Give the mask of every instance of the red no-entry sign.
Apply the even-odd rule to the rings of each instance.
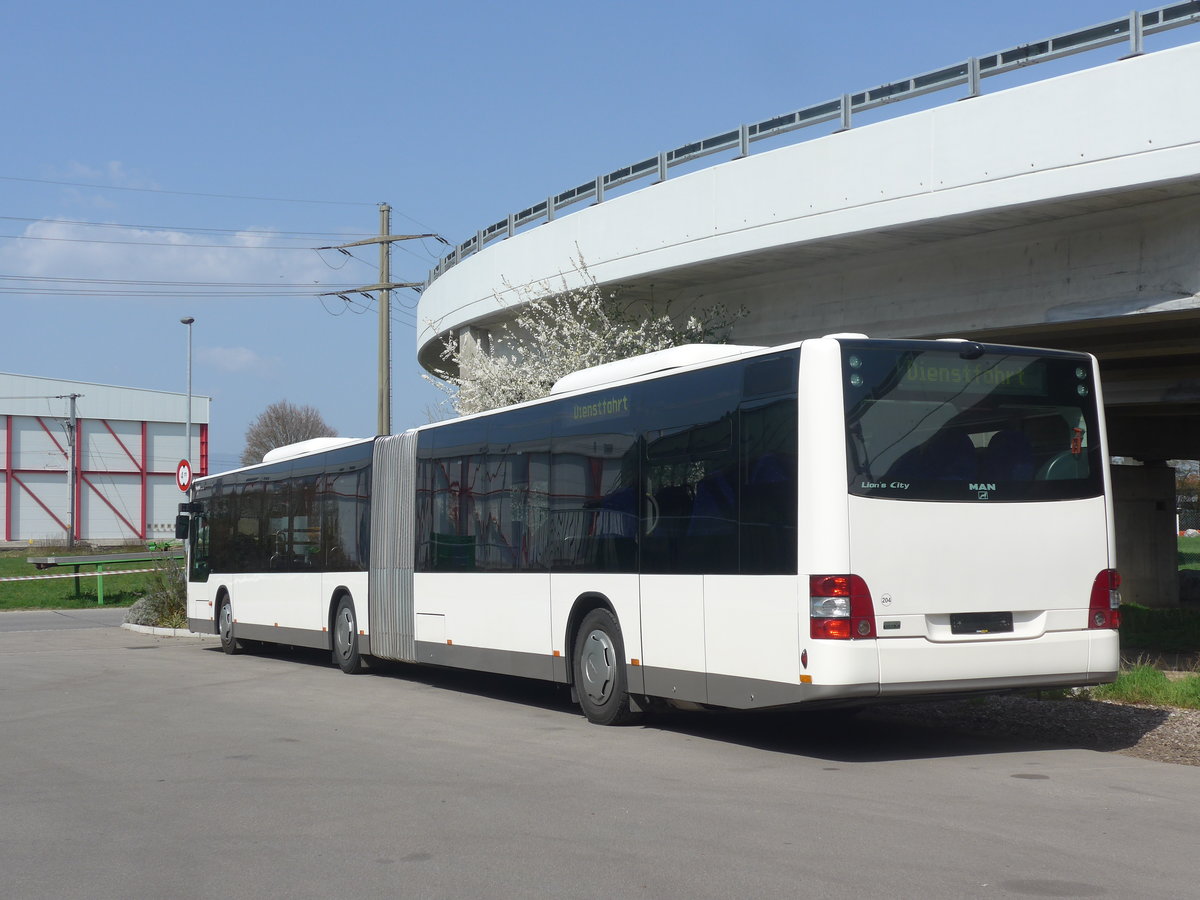
[[[180,490],[185,492],[191,487],[193,473],[191,469],[190,464],[187,460],[181,460],[178,464],[176,472],[176,482]]]

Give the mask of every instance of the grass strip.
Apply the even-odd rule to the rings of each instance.
[[[1177,541],[1177,557],[1179,569],[1200,569],[1200,537],[1178,536]]]
[[[98,598],[94,566],[86,566],[81,570],[77,591],[75,578],[59,578],[35,581],[0,582],[0,610],[41,609],[78,609],[98,606]],[[119,566],[105,565],[105,606],[129,606],[146,593],[148,584],[154,573],[121,574],[120,569],[147,568],[152,564],[144,563],[130,563]],[[69,566],[40,570],[25,561],[27,556],[68,555],[60,552],[44,552],[40,548],[36,551],[25,550],[0,552],[0,578],[74,574]],[[145,548],[125,548],[134,553]],[[75,556],[82,551],[76,550],[67,552]],[[121,548],[114,548],[112,552],[123,552]]]
[[[1150,665],[1138,664],[1128,671],[1122,672],[1114,683],[1091,688],[1089,695],[1096,699],[1153,706],[1200,709],[1200,675],[1187,675],[1180,679],[1169,679],[1165,673]]]

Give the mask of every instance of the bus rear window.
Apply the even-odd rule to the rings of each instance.
[[[1096,376],[1089,356],[984,345],[967,345],[984,351],[977,355],[954,344],[918,347],[910,343],[859,345],[846,341],[841,349],[847,432],[848,486],[853,495],[898,499],[976,502],[1035,501],[1095,497],[1103,491],[1101,445],[1096,404]]]

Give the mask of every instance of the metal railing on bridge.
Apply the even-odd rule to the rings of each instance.
[[[493,241],[510,237],[523,227],[552,221],[561,210],[586,201],[603,202],[607,192],[644,178],[665,181],[671,168],[718,153],[737,150],[739,156],[748,156],[752,143],[823,123],[840,120],[841,129],[850,129],[855,114],[953,87],[967,85],[967,97],[979,96],[982,79],[1040,63],[1116,44],[1129,43],[1129,57],[1144,53],[1144,37],[1200,21],[1200,0],[1195,0],[1141,12],[1042,40],[975,57],[945,67],[833,99],[695,141],[623,167],[556,194],[484,228],[444,257],[429,274],[426,285],[463,259],[479,251]]]

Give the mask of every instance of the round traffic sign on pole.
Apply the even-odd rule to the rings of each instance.
[[[176,472],[176,482],[180,490],[186,492],[191,486],[193,474],[189,463],[187,459],[179,461]]]

